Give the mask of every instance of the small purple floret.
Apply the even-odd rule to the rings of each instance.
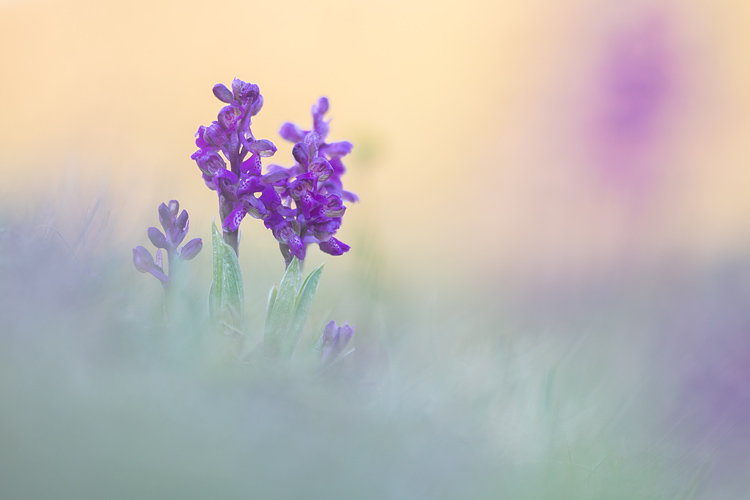
[[[320,362],[321,366],[326,366],[334,363],[346,347],[354,333],[354,328],[346,323],[340,327],[336,325],[335,321],[331,321],[324,327],[324,332],[316,344],[315,351],[320,353]]]

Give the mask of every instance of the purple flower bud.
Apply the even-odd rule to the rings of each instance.
[[[308,149],[303,143],[299,142],[293,147],[292,153],[295,160],[301,165],[305,168],[307,168],[309,161],[309,156]]]
[[[144,246],[138,246],[133,249],[133,256],[134,264],[136,268],[139,272],[146,273],[150,271],[155,265],[153,257],[150,253]]]
[[[183,210],[182,212],[176,220],[174,226],[177,230],[182,231],[187,229],[188,225],[188,220],[189,216],[186,210]]]
[[[177,215],[179,211],[179,202],[176,200],[170,200],[168,204],[167,205],[169,209],[171,218],[173,219],[178,216]]]
[[[167,232],[172,226],[171,218],[171,214],[169,209],[165,203],[162,203],[158,208],[158,213],[160,222],[165,232]]]
[[[220,169],[225,169],[226,164],[222,157],[214,150],[209,150],[205,152],[200,150],[190,157],[196,162],[203,173],[211,175],[216,171]]]
[[[333,256],[338,256],[349,251],[350,247],[342,242],[332,237],[329,240],[323,241],[319,243],[319,248],[325,253],[329,254]]]
[[[175,248],[179,246],[187,235],[189,225],[186,220],[185,228],[180,229],[177,223],[168,234],[169,241],[171,242],[171,248]],[[183,213],[187,213],[184,210]]]
[[[286,122],[281,128],[279,132],[280,136],[286,140],[290,142],[301,142],[304,138],[305,132],[297,125],[292,123]]]
[[[199,126],[198,130],[195,135],[196,138],[195,143],[197,147],[201,150],[211,147],[203,138],[204,133],[206,128],[205,126]]]
[[[258,94],[257,98],[253,101],[249,108],[248,112],[249,112],[250,116],[254,116],[258,114],[262,107],[264,103],[264,99],[262,95]]]
[[[333,320],[325,326],[323,334],[316,344],[315,350],[319,352],[321,357],[320,360],[321,365],[327,365],[335,361],[337,357],[341,354],[354,334],[354,328],[350,326],[345,322],[341,327],[338,327]]]
[[[228,137],[225,131],[221,127],[218,122],[214,122],[204,130],[203,139],[211,145],[215,147],[219,148],[223,145],[228,141]]]
[[[215,96],[221,101],[227,103],[231,103],[233,99],[233,96],[230,90],[223,84],[219,83],[214,86],[212,90]]]
[[[317,177],[318,181],[324,181],[328,179],[333,173],[333,169],[329,162],[323,157],[318,157],[313,160],[309,165],[308,170]]]
[[[319,134],[315,132],[310,132],[304,137],[303,143],[307,146],[310,151],[316,151],[318,150],[321,139]],[[315,155],[310,155],[313,156]]]
[[[190,260],[196,256],[200,252],[202,248],[202,238],[196,238],[191,240],[179,250],[179,256],[184,260]]]
[[[225,130],[230,131],[234,129],[239,121],[242,115],[242,110],[238,106],[225,106],[225,107],[221,109],[218,115],[218,122]]]
[[[258,155],[262,157],[269,157],[274,155],[277,150],[276,146],[268,140],[258,140],[250,143],[250,147],[249,148],[252,153]]]
[[[243,88],[246,84],[245,82],[237,78],[234,78],[232,82],[232,91],[235,99],[239,101],[239,97],[241,92]]]
[[[166,292],[171,278],[164,272],[164,249],[169,257],[169,273],[173,272],[172,265],[175,254],[183,260],[188,260],[194,257],[202,248],[202,242],[200,238],[192,240],[180,250],[177,249],[185,238],[189,229],[189,216],[186,210],[180,211],[180,206],[178,200],[172,200],[167,203],[161,203],[158,208],[159,218],[165,233],[154,227],[149,227],[147,233],[150,241],[158,248],[154,257],[143,247],[139,246],[133,249],[134,266],[141,272],[148,272],[160,280]],[[222,181],[226,180],[218,178]]]
[[[163,248],[165,249],[169,247],[169,244],[164,234],[155,227],[148,227],[148,236],[153,245],[158,248]]]
[[[238,101],[244,106],[251,102],[256,100],[259,95],[259,89],[257,85],[245,82],[236,78],[232,81],[232,88],[235,99]]]

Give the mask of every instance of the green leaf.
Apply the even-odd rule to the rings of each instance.
[[[277,294],[278,294],[278,288],[275,284],[273,286],[269,293],[268,301],[267,305],[266,318],[268,318],[275,302]]]
[[[216,323],[224,322],[234,327],[240,327],[244,303],[244,286],[240,266],[234,249],[225,242],[220,230],[215,226],[215,218],[212,223],[213,265],[213,280],[209,294],[209,313],[212,319]]]
[[[312,271],[302,283],[300,277],[300,264],[298,259],[294,258],[287,269],[277,290],[273,288],[270,294],[264,330],[264,342],[271,352],[286,358],[290,358],[299,340],[316,292],[323,266],[322,265]]]
[[[284,332],[288,330],[293,316],[296,299],[300,285],[300,264],[298,259],[294,258],[287,268],[279,286],[275,293],[273,289],[269,298],[269,306],[264,325],[264,343],[269,347],[271,352],[280,353],[283,341]]]
[[[304,281],[297,297],[293,319],[289,334],[289,346],[290,350],[287,354],[290,356],[299,341],[317,290],[324,265],[323,263],[308,275]]]

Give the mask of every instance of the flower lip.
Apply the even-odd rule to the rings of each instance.
[[[333,237],[332,237],[327,240],[319,242],[319,248],[325,253],[327,253],[333,256],[338,256],[349,251],[351,247]]]

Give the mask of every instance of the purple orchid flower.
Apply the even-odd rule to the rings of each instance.
[[[312,130],[304,130],[296,124],[286,123],[281,127],[280,134],[284,139],[295,143],[292,154],[297,164],[287,169],[273,165],[274,169],[289,172],[289,178],[280,193],[284,210],[278,208],[276,217],[266,219],[266,226],[274,230],[288,265],[293,255],[302,260],[309,244],[316,243],[323,252],[336,256],[346,252],[351,248],[334,237],[341,224],[346,208],[343,201],[358,202],[358,196],[342,188],[341,177],[346,170],[341,158],[352,152],[352,144],[347,141],[327,143],[330,120],[323,119],[329,108],[329,100],[323,96],[312,108],[313,126]],[[279,237],[275,228],[282,225],[281,218],[299,239]]]
[[[238,254],[238,230],[239,224],[248,211],[245,206],[254,193],[274,183],[250,178],[261,174],[261,158],[273,156],[277,149],[269,140],[257,140],[251,130],[252,117],[259,112],[263,105],[263,99],[258,86],[235,78],[232,83],[232,91],[222,84],[218,84],[213,87],[213,94],[226,105],[220,111],[215,122],[207,127],[200,126],[196,135],[196,144],[199,149],[191,157],[197,164],[202,173],[206,185],[218,193],[221,218],[224,222],[224,239]]]
[[[356,194],[343,190],[341,178],[346,169],[341,159],[351,152],[352,144],[346,141],[326,143],[330,122],[323,119],[329,108],[328,98],[323,97],[312,107],[313,129],[304,130],[296,124],[286,123],[281,127],[280,134],[284,139],[294,142],[293,154],[296,164],[287,168],[270,164],[263,175],[262,158],[273,156],[277,148],[269,141],[255,139],[250,129],[251,119],[262,107],[263,99],[257,86],[235,79],[231,90],[219,83],[213,89],[216,98],[229,105],[221,109],[217,120],[207,127],[200,126],[195,144],[200,148],[192,156],[200,168],[207,186],[218,193],[225,240],[238,252],[238,232],[241,222],[247,215],[262,220],[278,241],[282,253],[288,266],[294,256],[303,261],[308,244],[317,243],[322,251],[331,255],[341,255],[351,249],[348,245],[334,238],[346,209],[343,201],[358,202]]]
[[[149,273],[158,278],[166,291],[170,282],[170,277],[174,272],[174,267],[177,260],[191,260],[202,250],[202,238],[194,238],[180,248],[187,234],[189,226],[189,217],[186,210],[179,211],[179,201],[171,200],[168,204],[162,203],[158,209],[159,219],[164,232],[155,227],[148,227],[148,237],[157,249],[155,260],[144,246],[138,246],[133,249],[134,264],[137,270],[143,273]],[[166,250],[169,267],[168,274],[164,271],[162,250]]]

